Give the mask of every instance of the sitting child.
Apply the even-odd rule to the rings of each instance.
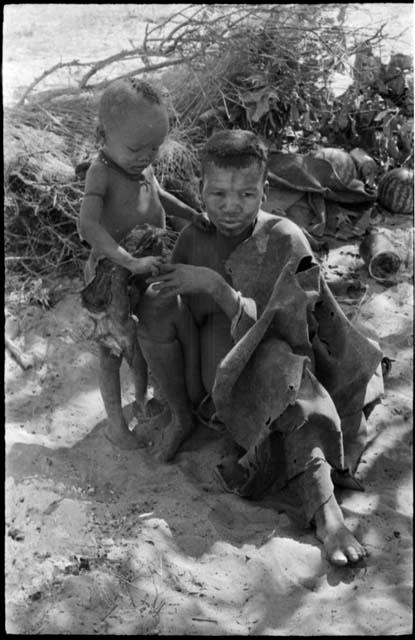
[[[237,447],[236,456],[223,461],[216,469],[221,485],[243,497],[257,498],[274,482],[278,488],[289,486],[295,491],[306,522],[315,525],[317,537],[322,541],[331,562],[340,566],[364,558],[366,551],[346,526],[334,493],[333,481],[342,486],[361,488],[353,474],[366,440],[366,419],[372,402],[384,388],[378,374],[381,353],[377,345],[357,331],[343,313],[326,284],[304,234],[297,225],[284,217],[261,211],[267,188],[267,148],[252,132],[235,130],[216,133],[208,142],[202,154],[202,198],[212,226],[205,234],[190,225],[182,231],[173,250],[172,264],[163,264],[159,275],[146,279],[153,284],[153,296],[145,294],[140,299],[139,341],[157,383],[171,411],[171,419],[155,446],[158,459],[167,463],[193,431],[192,412],[207,394],[211,397],[216,415]]]
[[[158,92],[149,83],[131,79],[113,82],[102,94],[99,111],[99,132],[103,143],[97,157],[87,172],[84,196],[80,213],[80,234],[92,248],[85,270],[86,285],[96,280],[98,265],[105,258],[111,262],[109,303],[104,311],[105,321],[100,322],[99,348],[100,368],[99,384],[109,423],[105,433],[112,443],[124,449],[136,448],[140,444],[128,428],[122,410],[119,372],[123,355],[127,360],[134,377],[137,409],[145,411],[147,399],[147,367],[136,338],[136,326],[131,316],[127,294],[127,283],[129,274],[156,274],[165,259],[164,251],[158,251],[159,255],[133,256],[123,245],[132,230],[139,226],[165,229],[165,214],[176,216],[193,223],[203,229],[210,225],[205,217],[162,189],[155,178],[151,165],[168,131],[168,116],[167,109]]]

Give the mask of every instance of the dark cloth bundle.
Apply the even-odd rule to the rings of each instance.
[[[265,210],[279,214],[283,211],[285,215],[315,236],[322,236],[327,230],[333,232],[347,223],[349,218],[358,217],[376,198],[376,193],[366,189],[364,183],[355,177],[344,183],[333,165],[329,160],[311,155],[304,155],[293,153],[274,152],[270,154],[268,175],[269,187],[269,196],[264,206]],[[352,233],[350,222],[348,228],[342,230]]]

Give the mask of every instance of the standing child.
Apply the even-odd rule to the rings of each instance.
[[[138,448],[139,442],[129,430],[122,411],[119,369],[124,356],[127,360],[134,377],[137,409],[145,411],[147,399],[147,366],[137,342],[135,322],[131,316],[127,290],[128,279],[131,274],[156,274],[164,260],[163,254],[136,258],[126,248],[125,242],[133,228],[149,225],[165,230],[165,213],[182,218],[204,229],[209,224],[205,217],[162,189],[155,178],[151,165],[168,131],[168,116],[167,109],[158,92],[149,83],[132,79],[124,79],[111,84],[102,94],[99,110],[99,132],[103,145],[87,173],[85,191],[80,214],[80,235],[93,247],[85,268],[86,284],[99,285],[99,265],[110,265],[107,302],[99,316],[99,351],[100,367],[99,384],[109,423],[105,434],[112,443],[124,449]]]

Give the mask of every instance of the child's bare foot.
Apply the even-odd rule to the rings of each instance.
[[[155,441],[157,433],[161,431],[169,422],[171,418],[171,413],[168,407],[163,407],[161,404],[162,410],[154,414],[152,410],[148,411],[137,406],[133,420],[135,423],[133,433],[137,441],[140,448],[145,448],[151,445]]]
[[[344,522],[343,515],[333,494],[328,502],[321,506],[315,514],[316,534],[318,538],[324,545],[330,562],[338,566],[344,566],[350,562],[353,563],[358,561],[367,555],[367,551],[358,541],[346,526]]]
[[[157,446],[155,456],[159,462],[163,462],[164,463],[170,461],[175,455],[183,441],[189,436],[193,429],[193,424],[191,418],[186,420],[182,419],[180,422],[174,419],[163,429],[161,438]]]
[[[140,445],[135,436],[128,428],[127,424],[116,426],[112,424],[108,426],[104,429],[104,435],[109,441],[112,445],[122,450],[133,450],[139,448]]]

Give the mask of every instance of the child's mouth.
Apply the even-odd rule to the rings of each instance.
[[[148,166],[149,163],[146,163],[142,162],[142,163],[134,165],[130,167],[131,171],[138,172],[142,171],[144,169]]]
[[[221,222],[224,227],[232,228],[240,226],[241,222],[242,221],[236,220],[225,220]]]
[[[223,221],[218,224],[219,229],[221,229],[225,234],[228,233],[239,233],[243,228],[243,224],[241,221],[237,221],[227,222]]]

